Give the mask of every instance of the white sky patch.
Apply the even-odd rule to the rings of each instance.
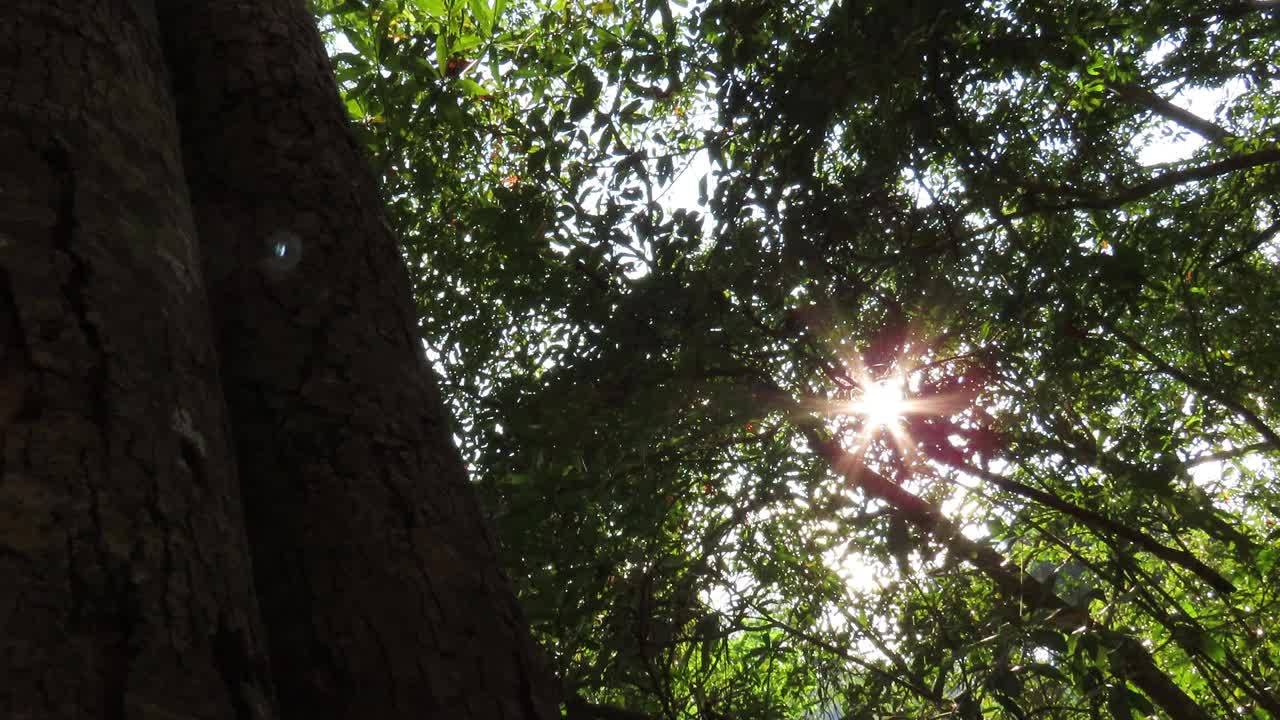
[[[693,212],[705,212],[699,201],[699,185],[705,177],[710,195],[713,181],[711,173],[711,165],[708,152],[703,149],[695,153],[682,168],[678,168],[672,182],[661,194],[660,200],[669,211],[683,209]],[[709,216],[704,219],[704,228],[709,229],[706,223],[710,221]]]
[[[1151,128],[1134,140],[1135,145],[1140,147],[1137,157],[1140,164],[1150,167],[1189,160],[1206,145],[1207,141],[1199,135],[1170,121],[1159,119]],[[1244,82],[1233,80],[1220,88],[1187,88],[1165,97],[1171,102],[1199,117],[1211,121],[1216,121],[1219,109],[1245,92]]]
[[[969,540],[980,541],[985,540],[989,534],[986,523],[976,519],[982,508],[974,491],[981,490],[982,484],[972,480],[958,472],[950,495],[943,503],[941,510],[946,517],[954,519],[960,527],[961,534]]]
[[[351,43],[344,33],[340,32],[333,32],[327,36],[328,44],[328,51],[331,56],[338,53],[347,53],[358,54],[358,50]]]
[[[1207,142],[1203,137],[1170,121],[1155,117],[1150,129],[1134,139],[1134,147],[1139,148],[1138,159],[1143,166],[1154,166],[1185,161],[1194,156]],[[1179,107],[1203,119],[1213,122],[1218,120],[1218,110],[1246,91],[1244,81],[1233,79],[1221,87],[1211,88],[1191,86],[1180,88],[1170,85],[1153,88],[1154,92]],[[1156,65],[1177,46],[1173,41],[1165,40],[1155,45],[1143,58],[1146,63]]]

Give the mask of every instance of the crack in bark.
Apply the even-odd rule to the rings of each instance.
[[[105,429],[109,423],[106,396],[106,352],[99,332],[89,315],[90,302],[86,294],[92,275],[88,261],[74,248],[79,225],[77,218],[77,197],[78,185],[75,168],[68,148],[63,140],[55,136],[36,149],[50,167],[58,184],[58,192],[53,204],[56,219],[53,229],[53,241],[55,248],[67,257],[71,264],[64,288],[64,294],[70,304],[78,326],[90,352],[98,354],[98,360],[90,370],[87,378],[91,397],[93,418],[96,424]]]
[[[31,423],[38,419],[43,408],[43,400],[36,385],[38,378],[32,374],[33,367],[19,308],[8,272],[0,267],[0,428],[12,422]],[[0,470],[5,459],[0,455]]]
[[[103,710],[105,720],[126,720],[128,716],[128,681],[137,653],[137,634],[144,617],[136,585],[129,572],[130,561],[113,559],[108,543],[102,508],[101,487],[111,487],[111,463],[105,463],[103,481],[84,484],[94,536],[93,550],[102,587],[94,589],[84,575],[85,570],[75,571],[75,537],[69,538],[73,616],[90,623],[102,623],[105,634],[98,643]],[[90,264],[75,247],[79,228],[77,197],[79,182],[69,148],[56,134],[42,143],[33,143],[33,148],[47,164],[56,183],[55,196],[50,200],[55,216],[51,239],[55,249],[67,257],[70,267],[62,291],[81,334],[91,363],[86,377],[90,419],[98,429],[104,457],[111,456],[110,415],[107,399],[107,372],[106,349],[101,336],[90,315],[91,301],[87,292],[92,279]],[[87,479],[95,471],[84,452],[79,459]],[[133,553],[141,553],[141,545],[136,545]]]
[[[213,650],[216,667],[230,698],[237,720],[262,720],[268,717],[266,698],[270,695],[261,689],[267,686],[267,664],[265,658],[256,657],[250,649],[252,644],[243,628],[233,627],[224,614],[218,618],[218,625],[213,637]]]

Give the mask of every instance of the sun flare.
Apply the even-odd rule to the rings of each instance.
[[[900,382],[892,380],[886,380],[864,384],[862,396],[852,404],[852,408],[857,414],[862,415],[870,426],[877,427],[887,426],[895,423],[906,411],[906,402]]]

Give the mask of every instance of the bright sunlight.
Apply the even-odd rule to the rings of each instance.
[[[850,407],[856,413],[865,417],[870,427],[881,427],[891,425],[901,418],[906,410],[906,402],[900,382],[893,379],[865,384],[862,398],[853,402]]]

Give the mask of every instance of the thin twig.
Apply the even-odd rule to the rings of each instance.
[[[861,489],[868,495],[891,505],[902,518],[939,541],[952,553],[977,568],[1008,597],[1016,598],[1032,610],[1048,614],[1047,623],[1068,633],[1085,628],[1111,649],[1113,666],[1120,675],[1126,676],[1170,716],[1176,720],[1208,720],[1209,714],[1191,698],[1161,669],[1143,646],[1132,637],[1098,624],[1083,610],[1068,605],[1047,586],[1028,574],[991,547],[970,539],[935,506],[861,463],[834,441],[826,438],[815,422],[801,422],[799,426],[815,454],[827,461],[833,471]]]
[[[1115,327],[1109,320],[1102,319],[1102,327],[1122,343],[1167,375],[1178,380],[1188,387],[1204,396],[1214,400],[1242,418],[1261,435],[1276,449],[1280,451],[1280,436],[1272,429],[1253,411],[1235,399],[1221,392],[1211,384],[1184,371],[1161,358],[1137,340]]]
[[[1097,531],[1109,533],[1116,537],[1130,542],[1142,549],[1162,559],[1180,566],[1196,575],[1216,590],[1224,594],[1229,594],[1235,591],[1234,585],[1215,570],[1185,551],[1167,546],[1140,531],[1063,499],[1053,494],[961,461],[952,464],[959,470],[981,478],[1004,490],[1032,500],[1074,518]]]
[[[1261,231],[1249,242],[1239,249],[1214,263],[1213,267],[1218,268],[1244,258],[1280,233],[1280,220],[1277,220],[1265,229]]]

